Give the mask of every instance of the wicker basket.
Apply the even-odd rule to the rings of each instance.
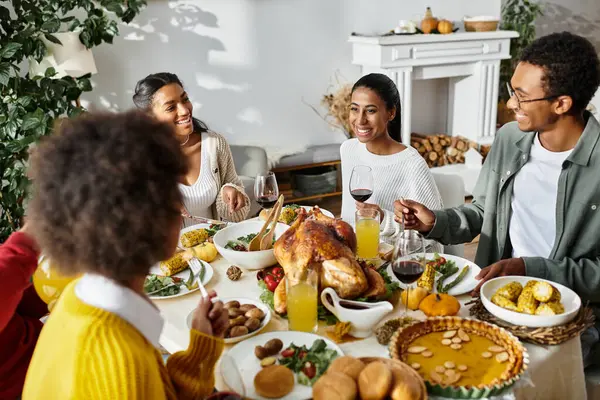
[[[317,167],[319,168],[306,169],[301,173],[295,173],[293,174],[295,186],[295,195],[304,196],[310,196],[329,193],[335,191],[337,184],[337,172],[335,169],[328,167]]]
[[[464,23],[465,30],[468,32],[481,32],[496,31],[498,27],[499,22],[498,20],[480,21],[471,21],[465,20]]]

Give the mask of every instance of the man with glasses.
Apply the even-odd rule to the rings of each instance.
[[[508,88],[511,97],[507,105],[515,112],[516,122],[507,123],[498,132],[474,190],[472,203],[450,209],[431,211],[419,203],[402,199],[395,203],[396,219],[404,216],[407,229],[416,229],[445,244],[467,243],[480,236],[475,262],[484,268],[479,275],[478,291],[483,282],[498,276],[526,275],[555,281],[573,289],[586,302],[600,306],[600,123],[585,110],[600,84],[600,62],[593,46],[587,39],[564,31],[539,38],[523,51]],[[583,342],[585,362],[590,364],[590,342],[598,342],[598,330],[588,331]]]

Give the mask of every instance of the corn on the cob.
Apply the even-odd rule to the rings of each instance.
[[[513,281],[505,285],[496,291],[496,294],[501,296],[513,302],[517,301],[520,295],[523,290],[523,286],[518,282]]]
[[[184,252],[179,252],[172,257],[168,260],[161,262],[159,266],[161,270],[165,276],[171,276],[183,270],[188,267],[188,265],[184,258]]]
[[[561,296],[560,292],[556,287],[552,286],[553,290],[552,294],[550,298],[547,302],[549,303],[554,302],[560,302],[561,298]]]
[[[535,313],[536,315],[547,316],[556,315],[564,313],[564,307],[561,303],[557,302],[549,302],[547,303],[541,303],[537,308]]]
[[[433,290],[435,280],[435,276],[436,272],[434,267],[432,263],[427,263],[424,272],[418,280],[416,285],[425,289],[430,292]]]
[[[531,280],[529,281],[528,281],[524,288],[524,289],[531,288],[537,283],[540,281],[535,280]]]
[[[530,314],[534,314],[539,304],[539,303],[534,296],[532,287],[524,288],[521,294],[518,299],[517,303],[518,311],[522,313]]]
[[[294,208],[288,207],[283,208],[283,209],[279,218],[279,222],[289,225],[293,223],[297,216],[296,210]]]
[[[549,283],[542,281],[538,281],[532,288],[534,298],[540,302],[548,302],[551,297],[553,293],[553,287]]]
[[[208,231],[203,228],[187,232],[182,235],[180,241],[182,246],[188,248],[192,247],[206,241],[208,239],[209,235]]]
[[[501,295],[497,293],[492,296],[491,301],[495,304],[506,309],[513,311],[518,312],[518,309],[516,304],[512,301]]]

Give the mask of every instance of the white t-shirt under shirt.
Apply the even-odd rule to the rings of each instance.
[[[563,163],[572,151],[558,152],[551,152],[543,147],[536,133],[528,161],[515,176],[511,202],[512,214],[509,227],[509,235],[513,250],[512,256],[516,258],[521,257],[548,257],[554,245],[556,232],[556,209],[558,182]]]
[[[210,159],[211,155],[206,146],[202,146],[201,151],[201,163],[200,172],[197,180],[191,185],[178,184],[183,197],[184,206],[191,215],[200,217],[213,218],[211,207],[215,202],[220,189],[210,168]],[[184,227],[190,226],[198,223],[184,217]]]
[[[371,167],[374,180],[374,191],[367,203],[377,204],[384,212],[384,217],[380,227],[381,240],[391,243],[393,241],[392,237],[399,231],[399,224],[394,221],[393,203],[402,197],[420,202],[431,209],[442,209],[441,197],[431,173],[424,159],[414,148],[410,147],[398,153],[390,155],[376,155],[367,150],[366,145],[355,139],[349,139],[342,144],[340,149],[343,187],[341,218],[352,225],[354,224],[356,207],[355,202],[350,193],[349,184],[353,168],[358,165],[365,165]],[[435,251],[442,251],[442,246],[436,243]]]

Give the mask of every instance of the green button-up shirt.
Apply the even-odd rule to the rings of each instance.
[[[586,112],[586,127],[576,146],[563,164],[559,179],[555,214],[556,234],[554,245],[548,258],[540,257],[524,257],[527,275],[550,280],[572,288],[584,301],[600,304],[600,124],[591,114]],[[528,160],[535,133],[520,131],[516,122],[511,122],[500,129],[483,166],[474,191],[472,203],[449,209],[435,211],[436,223],[428,236],[445,244],[456,244],[468,242],[480,234],[475,262],[483,268],[502,259],[511,257],[512,250],[508,233],[511,216],[511,200],[515,176]]]

